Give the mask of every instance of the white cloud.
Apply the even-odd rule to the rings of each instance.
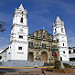
[[[75,37],[72,37],[68,38],[68,43],[69,47],[75,47]]]
[[[71,47],[75,47],[75,35],[74,37],[75,33],[70,29],[69,28],[67,32],[68,40],[68,46]]]

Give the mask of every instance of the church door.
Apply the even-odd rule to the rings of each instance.
[[[47,53],[46,52],[42,52],[41,55],[41,61],[47,62]]]
[[[28,55],[28,60],[29,62],[33,62],[33,53],[31,51]]]

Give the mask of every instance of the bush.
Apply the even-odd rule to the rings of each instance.
[[[60,61],[55,61],[55,67],[53,68],[57,69],[60,69]]]
[[[56,66],[53,68],[57,69],[60,69],[60,61],[55,61],[55,63],[44,63],[44,66]]]
[[[55,61],[55,63],[44,63],[44,66],[55,66],[54,69],[58,69],[56,70],[60,69],[60,61]],[[67,68],[71,68],[72,66],[66,63],[63,63],[64,67]]]
[[[44,63],[44,66],[54,66],[54,63]]]
[[[72,66],[67,63],[63,63],[63,64],[65,67],[66,68],[71,68]]]

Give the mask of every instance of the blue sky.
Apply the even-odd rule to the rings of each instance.
[[[15,8],[17,8],[20,6],[21,2],[26,10],[27,8],[28,14],[28,19],[29,33],[33,33],[34,31],[39,30],[44,27],[48,32],[52,34],[52,28],[53,22],[56,18],[58,15],[63,22],[64,20],[66,31],[66,32],[68,39],[68,45],[72,47],[75,47],[75,0],[0,0],[0,20],[5,21],[7,24],[6,29],[7,27],[7,31],[6,31],[2,33],[0,31],[0,49],[7,47],[9,43],[10,39],[10,35],[12,24],[13,14],[15,10]]]

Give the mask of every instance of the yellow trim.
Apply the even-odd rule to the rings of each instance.
[[[71,65],[74,67],[75,67],[75,65]]]
[[[54,66],[44,67],[1,67],[0,65],[0,68],[12,69],[28,69],[39,68],[54,68]]]

